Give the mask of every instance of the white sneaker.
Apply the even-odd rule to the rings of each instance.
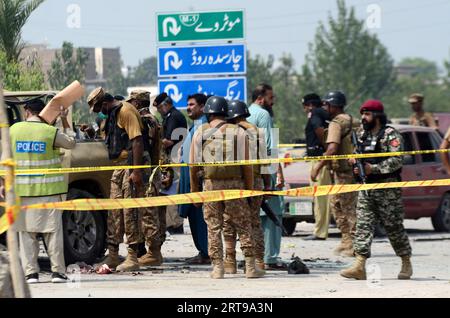
[[[27,283],[30,284],[34,284],[39,282],[39,274],[37,273],[32,273],[34,274],[27,275],[25,278]]]
[[[52,272],[52,283],[64,283],[68,282],[69,279],[68,278],[65,274],[59,273],[54,272],[53,274]]]

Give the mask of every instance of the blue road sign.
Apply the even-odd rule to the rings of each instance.
[[[238,75],[246,73],[246,49],[244,44],[232,44],[228,45],[218,45],[188,46],[158,47],[158,76],[197,75],[226,74],[234,74]]]
[[[246,101],[246,77],[228,77],[226,78],[206,78],[188,79],[184,80],[180,79],[166,80],[158,80],[158,86],[159,92],[165,92],[172,98],[175,107],[182,108],[187,106],[187,96],[197,93],[201,93],[207,95],[215,95],[222,96],[230,100],[241,100]]]

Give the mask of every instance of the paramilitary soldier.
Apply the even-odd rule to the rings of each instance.
[[[232,123],[237,125],[245,131],[249,139],[250,160],[262,159],[266,158],[266,148],[262,129],[260,130],[245,119],[250,116],[247,105],[241,101],[234,100],[228,102],[228,120]],[[260,213],[260,207],[264,196],[257,197],[249,198],[251,214],[250,222],[252,230],[252,236],[255,249],[255,263],[257,268],[264,272],[264,253],[265,249],[264,240],[264,235],[261,224]],[[236,247],[236,232],[230,223],[226,220],[223,233],[224,237],[226,253],[224,264],[225,273],[234,275],[237,271],[235,245]],[[264,190],[264,185],[270,189],[270,176],[266,173],[264,183],[261,173],[261,165],[253,165],[254,178],[254,182],[253,186],[254,190]]]
[[[351,141],[351,132],[353,128],[353,122],[352,117],[344,112],[344,107],[346,104],[346,97],[341,91],[331,91],[324,97],[323,102],[332,120],[329,125],[326,140],[326,150],[323,156],[353,154],[353,147]],[[357,192],[350,192],[331,195],[330,200],[330,210],[342,235],[341,242],[335,250],[335,254],[340,254],[344,256],[353,256],[352,237],[356,221],[356,212]],[[352,167],[347,160],[334,160],[332,161],[321,161],[312,168],[311,173],[311,177],[312,181],[316,181],[321,169],[326,165],[330,172],[335,184],[349,184],[354,183],[354,178],[352,172]]]
[[[143,129],[142,133],[143,137],[144,149],[143,164],[158,165],[161,158],[160,154],[162,149],[161,148],[162,129],[157,120],[149,111],[150,101],[150,92],[143,90],[133,90],[130,94],[126,101],[134,105],[140,114],[143,125]],[[141,239],[147,243],[149,251],[138,259],[140,266],[157,266],[162,264],[163,260],[161,252],[161,247],[165,240],[166,220],[164,207],[147,207],[141,209],[139,216],[142,221],[140,222],[143,236]],[[157,168],[151,169],[143,169],[144,181],[145,196],[149,197],[158,196],[161,185],[161,171]],[[144,246],[140,245],[140,250],[145,250]],[[144,193],[139,193],[140,198]]]
[[[115,100],[112,95],[107,93],[100,87],[90,93],[87,99],[89,105],[95,113],[101,112],[108,116],[105,128],[106,134],[105,142],[108,148],[109,158],[119,165],[123,164],[142,165],[144,146],[142,135],[143,126],[138,112],[134,106],[127,102]],[[114,268],[118,271],[131,271],[140,269],[137,257],[138,244],[141,240],[141,235],[138,209],[109,210],[107,222],[108,232],[107,238],[108,248],[108,255],[104,261],[109,267]],[[134,197],[143,191],[143,178],[142,171],[138,169],[115,170],[111,178],[111,185],[110,198],[129,198]],[[126,260],[119,265],[119,245],[123,240],[124,231],[128,245],[128,254]]]
[[[204,108],[204,113],[209,121],[194,133],[190,151],[190,163],[249,159],[249,145],[244,130],[226,122],[228,105],[226,100],[222,97],[213,96],[208,99]],[[255,278],[262,277],[264,273],[255,268],[255,258],[251,232],[249,203],[246,199],[236,199],[217,202],[209,202],[204,204],[204,216],[208,230],[208,252],[214,268],[211,273],[211,278],[218,279],[224,277],[222,232],[225,220],[234,227],[239,236],[242,251],[245,257],[247,278]],[[203,191],[237,189],[253,189],[253,169],[251,165],[233,166],[224,166],[215,165],[203,167],[204,176]],[[190,171],[192,193],[200,191],[199,167],[194,165]]]
[[[398,279],[409,279],[412,274],[412,268],[410,260],[411,249],[407,235],[403,225],[403,208],[400,187],[390,189],[378,189],[359,192],[357,208],[357,215],[356,232],[354,238],[354,247],[356,259],[352,267],[341,271],[341,275],[345,277],[366,280],[365,262],[370,255],[370,249],[376,224],[380,221],[386,230],[390,242],[397,256],[401,257],[402,261],[401,271],[398,275]],[[362,153],[381,153],[402,151],[402,138],[399,132],[386,124],[387,120],[382,102],[375,100],[368,100],[361,106],[360,111],[362,115],[362,124],[363,128],[357,135],[358,146]],[[364,159],[363,162],[367,183],[392,182],[400,181],[400,175],[402,167],[402,156],[393,156]],[[360,175],[359,168],[354,168],[355,175]]]

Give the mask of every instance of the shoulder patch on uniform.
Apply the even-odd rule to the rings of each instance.
[[[390,142],[390,145],[393,147],[398,147],[400,145],[400,141],[396,138],[394,140],[393,138]]]

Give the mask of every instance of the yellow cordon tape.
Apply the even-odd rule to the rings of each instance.
[[[291,163],[305,161],[333,160],[368,158],[385,157],[409,155],[444,153],[450,152],[450,149],[439,149],[435,150],[426,150],[408,151],[381,153],[361,154],[336,155],[330,156],[318,156],[291,158],[260,159],[217,162],[187,163],[178,163],[155,165],[142,165],[134,166],[130,165],[114,166],[84,167],[63,168],[41,169],[15,169],[15,175],[30,174],[50,174],[73,173],[80,173],[98,171],[108,171],[124,169],[146,169],[154,167],[166,168],[167,167],[181,167],[204,166],[224,166],[247,165],[266,165],[276,163]],[[1,161],[0,165],[13,164],[11,161]],[[0,176],[4,175],[5,171],[0,171]]]
[[[305,147],[308,145],[304,144],[280,144],[279,143],[278,148],[286,148],[301,147]]]
[[[422,187],[439,186],[450,186],[450,179],[441,179],[439,180],[412,181],[366,184],[327,185],[323,186],[312,186],[279,191],[230,190],[221,190],[164,196],[143,198],[121,199],[81,199],[59,202],[28,205],[20,207],[22,210],[33,209],[53,209],[79,211],[92,211],[131,208],[137,208],[172,205],[213,202],[243,198],[265,195],[276,195],[296,197],[310,197],[358,191],[394,188]],[[6,231],[11,223],[4,214],[0,219],[0,234]],[[14,221],[17,217],[19,209],[13,209]]]

